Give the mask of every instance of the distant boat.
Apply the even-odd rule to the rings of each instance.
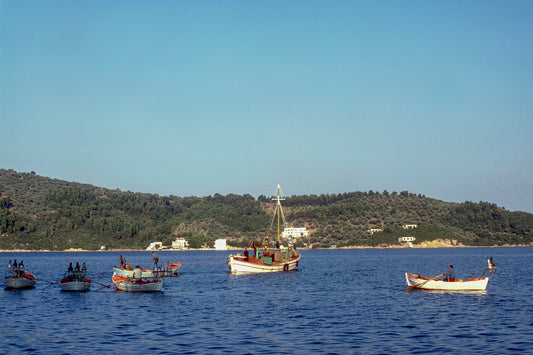
[[[163,283],[164,285],[163,279],[153,279],[149,280],[145,279],[137,279],[116,275],[115,274],[112,278],[115,288],[120,291],[131,292],[158,292],[162,291]]]
[[[30,289],[35,287],[36,281],[35,276],[30,273],[22,266],[8,266],[5,273],[4,282],[6,289]]]
[[[237,274],[256,273],[263,273],[289,271],[294,270],[298,265],[301,255],[293,247],[270,250],[268,245],[271,241],[272,227],[277,216],[277,245],[280,245],[280,229],[285,227],[285,219],[280,201],[284,200],[280,197],[280,186],[278,183],[277,192],[277,197],[272,200],[277,201],[276,208],[270,227],[268,239],[263,250],[261,243],[253,241],[251,246],[253,255],[244,255],[240,254],[234,255],[230,255],[227,263],[231,273]],[[280,218],[283,224],[280,224]]]
[[[84,272],[73,272],[67,271],[64,276],[59,282],[61,287],[62,291],[73,291],[84,292],[89,290],[91,286],[92,282],[89,278],[86,277]]]
[[[435,290],[452,291],[483,291],[486,289],[489,279],[488,277],[471,278],[465,281],[461,280],[448,281],[432,278],[425,277],[418,275],[409,273],[405,273],[407,284],[410,289]]]
[[[155,268],[157,269],[152,268],[142,269],[142,278],[150,278],[171,277],[175,277],[179,275],[179,269],[181,266],[181,262],[173,263],[175,262],[170,262],[166,265],[161,267]],[[130,264],[126,264],[126,268],[113,267],[113,274],[126,277],[133,277],[134,270],[132,269]]]

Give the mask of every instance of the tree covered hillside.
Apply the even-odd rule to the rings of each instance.
[[[218,238],[226,238],[229,245],[244,247],[252,240],[266,237],[274,205],[270,198],[262,195],[256,199],[249,195],[220,195],[197,197],[160,196],[155,194],[137,193],[106,189],[90,185],[68,182],[39,176],[34,173],[21,173],[0,168],[0,249],[34,249],[61,250],[72,248],[95,250],[104,245],[108,248],[146,248],[150,242],[161,241],[165,246],[178,237],[185,237],[192,247],[210,246]],[[533,215],[521,212],[511,212],[488,202],[449,203],[406,192],[376,192],[371,191],[326,195],[291,196],[284,201],[283,206],[288,224],[295,227],[305,227],[311,232],[309,239],[299,242],[317,247],[398,244],[399,236],[414,236],[420,241],[438,238],[457,240],[467,245],[488,245],[523,244],[532,242]],[[403,229],[406,224],[417,224],[416,229]],[[369,233],[371,229],[380,231]]]

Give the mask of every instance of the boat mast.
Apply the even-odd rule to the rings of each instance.
[[[273,200],[277,201],[276,207],[276,211],[274,215],[272,220],[270,229],[272,229],[272,225],[274,221],[274,219],[277,215],[277,241],[280,242],[280,215],[283,225],[283,229],[285,228],[286,224],[285,216],[284,215],[280,201],[284,200],[284,198],[281,198],[281,191],[280,186],[278,183],[277,190],[277,196],[272,199]]]

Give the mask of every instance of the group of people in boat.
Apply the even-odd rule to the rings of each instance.
[[[67,272],[70,273],[77,273],[86,274],[87,270],[86,264],[84,261],[82,266],[81,267],[79,262],[76,262],[75,268],[74,266],[73,268],[73,264],[71,261],[70,263]]]
[[[62,281],[69,282],[71,282],[75,280],[81,280],[85,279],[87,274],[87,269],[85,261],[81,266],[79,262],[76,262],[76,264],[73,268],[73,264],[71,261],[70,263],[64,278]]]
[[[6,270],[6,271],[16,275],[20,277],[20,276],[24,275],[25,271],[25,267],[23,261],[21,260],[18,264],[16,258],[13,263],[12,263],[10,259],[7,267]]]
[[[261,253],[261,244],[256,241],[251,241],[250,245],[253,250],[253,256],[258,259],[262,256],[267,257],[272,257],[273,255],[270,249],[266,243]],[[290,258],[297,254],[297,250],[296,245],[292,245],[288,247],[289,251]],[[246,247],[243,254],[246,260],[249,261],[250,254]],[[284,247],[278,242],[276,242],[276,250],[279,251]]]

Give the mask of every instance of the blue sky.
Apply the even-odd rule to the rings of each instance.
[[[447,201],[490,201],[511,210],[533,211],[533,1],[28,1],[0,0],[0,116],[2,135],[0,167],[120,190],[182,196],[222,194],[273,195],[279,182],[285,195],[404,190]]]

